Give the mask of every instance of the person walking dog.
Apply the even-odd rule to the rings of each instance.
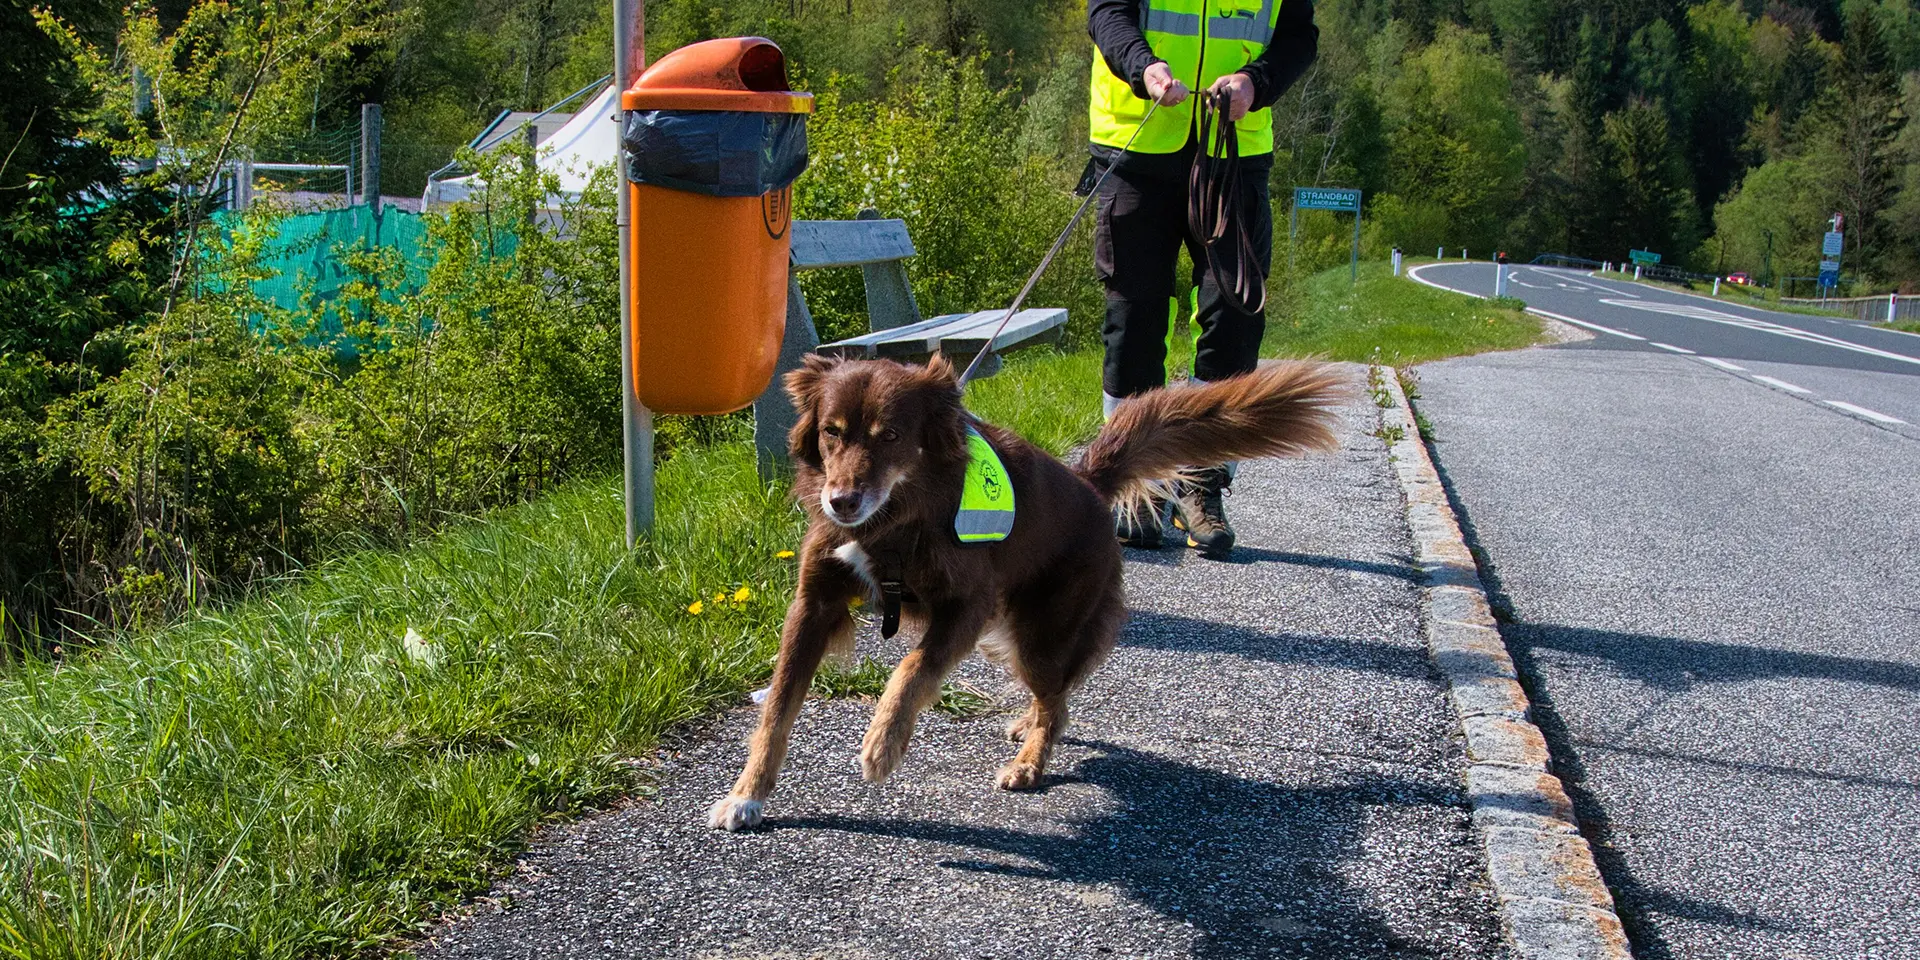
[[[1196,289],[1193,311],[1200,328],[1192,378],[1205,383],[1254,370],[1265,324],[1264,281],[1271,260],[1272,224],[1269,178],[1274,150],[1272,105],[1306,71],[1316,55],[1318,33],[1310,0],[1088,0],[1088,28],[1100,55],[1093,59],[1090,98],[1090,160],[1085,186],[1111,167],[1098,200],[1094,265],[1105,288],[1103,403],[1109,417],[1122,399],[1164,385],[1178,252],[1184,242],[1194,265]],[[1201,471],[1178,487],[1173,509],[1190,545],[1217,559],[1229,555],[1235,538],[1221,503],[1233,473],[1223,467]],[[1158,508],[1116,508],[1116,534],[1129,546],[1159,548],[1164,536]],[[1205,222],[1208,214],[1223,227],[1211,247],[1189,224]],[[1220,118],[1232,124],[1232,137],[1218,136]]]

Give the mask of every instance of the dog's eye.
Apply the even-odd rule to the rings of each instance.
[[[840,426],[833,424],[829,424],[822,427],[822,432],[827,436],[833,438],[839,438],[843,432]]]
[[[898,441],[900,439],[898,432],[892,429],[887,429],[881,433],[879,439],[884,442],[890,443]]]

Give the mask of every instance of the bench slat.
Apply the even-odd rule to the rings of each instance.
[[[988,339],[1005,315],[1004,308],[964,314],[944,315],[910,325],[872,333],[820,346],[816,352],[830,355],[860,358],[924,359],[936,352],[944,352],[951,357],[968,357],[986,347]],[[1019,311],[993,341],[990,352],[999,352],[1023,346],[1057,340],[1067,320],[1067,311],[1059,308],[1035,308]]]
[[[903,219],[844,221],[815,221],[797,220],[792,222],[791,263],[795,269],[816,269],[896,261],[916,254]]]
[[[991,312],[991,325],[956,332],[941,339],[940,349],[951,356],[969,356],[983,349],[997,353],[1014,347],[1058,340],[1068,319],[1067,310],[1060,308],[1034,308],[1020,311],[1008,322],[1006,328],[988,345],[987,339],[1005,312],[1001,310]]]

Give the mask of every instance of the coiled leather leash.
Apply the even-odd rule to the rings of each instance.
[[[1242,184],[1235,123],[1230,118],[1229,93],[1198,93],[1197,115],[1199,140],[1189,178],[1188,229],[1205,251],[1206,267],[1225,302],[1242,315],[1255,315],[1265,307],[1266,277],[1255,246],[1239,212]]]

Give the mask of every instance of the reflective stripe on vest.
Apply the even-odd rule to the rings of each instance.
[[[1005,539],[1012,531],[1015,519],[1015,496],[1010,480],[997,453],[983,435],[969,423],[967,430],[969,456],[961,503],[954,522],[956,535],[962,543],[998,542]]]
[[[1196,93],[1206,89],[1220,77],[1239,70],[1260,55],[1271,40],[1277,21],[1277,0],[1143,0],[1139,24],[1154,54],[1166,62],[1173,75]],[[1193,133],[1195,97],[1176,106],[1159,108],[1135,138],[1148,104],[1134,94],[1129,84],[1111,72],[1097,50],[1093,58],[1089,108],[1090,138],[1094,143],[1119,148],[1133,138],[1131,150],[1141,153],[1172,153],[1185,146]],[[1274,147],[1271,108],[1254,111],[1236,125],[1240,155],[1270,154]]]

